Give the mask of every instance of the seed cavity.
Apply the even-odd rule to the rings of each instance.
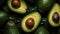
[[[59,14],[56,12],[55,12],[52,17],[52,20],[56,23],[60,22],[59,21]]]
[[[34,19],[32,18],[28,18],[26,21],[26,26],[28,29],[32,29],[32,28],[34,25]]]
[[[11,7],[18,8],[19,8],[21,4],[20,1],[21,0],[12,0],[11,5],[13,6]]]

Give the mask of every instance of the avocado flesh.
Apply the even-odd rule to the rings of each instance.
[[[34,34],[49,34],[49,32],[42,26],[40,27],[36,30]]]
[[[6,26],[5,34],[20,34],[15,24],[13,23],[7,23]]]
[[[60,16],[60,10],[59,10],[59,16]],[[59,23],[60,23],[60,20],[59,20]],[[60,8],[59,8],[60,9]]]
[[[59,7],[59,4],[55,3],[48,16],[48,19],[51,26],[55,27],[59,26],[60,23],[58,23],[60,22],[56,23],[52,20],[52,16],[56,11],[59,15],[60,14],[59,9],[60,5]]]
[[[22,29],[26,32],[31,32],[37,28],[41,19],[41,15],[37,12],[33,12],[33,13],[26,15],[22,20],[21,25]],[[35,22],[35,23],[32,29],[28,29],[25,24],[25,23],[28,18],[33,18]]]
[[[16,9],[17,8],[12,7],[11,2],[13,0],[8,0],[8,3],[7,1],[9,9],[13,11],[14,12],[23,14],[26,13],[27,6],[25,2],[22,0],[21,1],[21,6],[20,7]]]

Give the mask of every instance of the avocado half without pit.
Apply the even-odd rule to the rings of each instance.
[[[60,25],[60,21],[59,23],[60,19],[60,11],[59,6],[60,8],[59,4],[55,3],[48,16],[48,19],[51,26],[56,27]]]
[[[25,2],[23,1],[25,0],[8,0],[8,3],[7,1],[9,9],[13,11],[14,12],[23,14],[26,13],[27,6]]]
[[[23,30],[23,31],[27,32],[31,32],[37,28],[39,24],[39,23],[41,20],[41,15],[37,12],[33,12],[29,14],[24,17],[21,22],[21,26]]]

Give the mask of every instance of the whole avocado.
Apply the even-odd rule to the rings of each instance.
[[[44,29],[46,28],[42,26],[40,27],[36,30],[34,34],[48,34],[50,33],[46,30],[48,29]]]
[[[38,0],[37,3],[37,5],[39,12],[43,13],[46,12],[44,13],[48,12],[48,9],[49,11],[55,2],[54,0]]]
[[[0,11],[0,25],[4,24],[8,19],[8,14],[2,11]]]

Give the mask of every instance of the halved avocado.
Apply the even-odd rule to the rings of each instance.
[[[42,26],[38,28],[34,34],[49,34],[49,33],[45,27]]]
[[[27,15],[22,19],[21,26],[23,30],[23,31],[27,32],[31,32],[37,28],[41,20],[41,15],[37,12],[32,12],[32,13]]]
[[[10,9],[11,10],[15,12],[23,14],[26,13],[27,6],[25,2],[23,1],[25,0],[8,0],[7,4],[8,2],[8,6]]]
[[[20,32],[19,32],[17,27],[14,22],[10,20],[11,21],[8,21],[6,25],[4,34],[20,34]]]
[[[49,22],[51,26],[55,27],[59,26],[60,22],[59,21],[60,10],[59,12],[60,9],[58,8],[60,7],[59,4],[55,3],[53,7],[49,13],[48,18]]]

